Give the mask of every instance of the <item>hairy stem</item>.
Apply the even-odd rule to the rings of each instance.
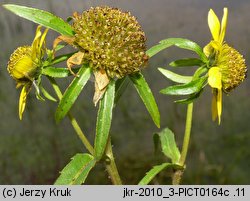
[[[106,167],[109,174],[111,178],[112,183],[116,185],[122,185],[122,182],[120,177],[119,174],[114,158],[112,150],[112,146],[110,138],[110,136],[107,144],[107,147],[105,153],[108,158],[106,161]]]
[[[75,131],[82,142],[86,148],[89,152],[89,153],[93,155],[94,153],[94,149],[93,147],[88,140],[80,127],[76,120],[72,115],[69,111],[67,115]],[[59,100],[62,98],[62,93],[59,87],[54,79],[50,77],[48,77],[57,96],[58,96]]]
[[[179,165],[184,167],[187,155],[189,145],[191,130],[192,125],[193,103],[189,103],[187,109],[186,124],[184,137],[182,149],[180,158],[178,164],[179,162]],[[180,184],[183,173],[184,170],[177,170],[174,174],[172,178],[172,182],[175,186],[176,185]]]

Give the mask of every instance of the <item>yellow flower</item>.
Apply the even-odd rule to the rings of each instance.
[[[21,121],[26,104],[27,95],[30,93],[31,87],[35,80],[37,80],[40,74],[42,65],[42,60],[44,56],[45,52],[45,38],[48,30],[47,28],[42,35],[41,26],[38,26],[36,32],[35,37],[31,46],[23,46],[19,47],[14,51],[10,57],[8,64],[7,69],[10,75],[16,82],[16,88],[23,86],[20,94],[19,103],[19,117]]]
[[[212,88],[213,95],[212,104],[212,117],[214,121],[218,116],[218,121],[220,125],[222,110],[222,91],[227,93],[236,87],[245,79],[247,70],[244,58],[239,52],[225,43],[224,39],[226,30],[228,13],[228,9],[224,7],[224,14],[221,23],[220,23],[218,18],[211,8],[208,14],[208,23],[213,39],[208,45],[204,47],[204,52],[208,58],[212,61],[211,66],[208,73],[208,83]]]

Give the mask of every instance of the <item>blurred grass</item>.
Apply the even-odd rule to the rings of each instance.
[[[0,126],[0,184],[52,184],[60,171],[75,153],[85,151],[66,118],[61,124],[56,125],[54,119],[56,104],[48,102],[41,102],[36,100],[33,91],[29,98],[23,121],[18,121],[18,101],[19,91],[15,89],[15,83],[9,76],[6,70],[7,61],[10,55],[16,47],[31,43],[36,25],[12,14],[0,7],[0,110],[1,117]],[[239,88],[223,98],[223,113],[221,127],[211,120],[211,90],[207,89],[195,105],[194,121],[189,152],[187,160],[187,167],[184,177],[184,184],[250,184],[250,167],[250,128],[249,121],[250,117],[249,84],[248,78]],[[102,3],[112,6],[131,11],[138,19],[147,35],[149,47],[168,37],[185,37],[198,42],[203,46],[210,40],[210,35],[207,25],[207,12],[211,6],[221,17],[223,6],[229,6],[229,19],[227,41],[244,54],[248,65],[250,50],[248,46],[250,36],[250,26],[247,26],[249,19],[250,2],[246,0],[201,1],[197,0],[145,0],[143,6],[135,0],[125,1],[106,1]],[[153,133],[159,131],[154,125],[136,92],[131,84],[124,94],[115,109],[111,132],[113,141],[116,160],[124,182],[130,184],[136,184],[152,166],[160,163],[166,160],[162,154],[154,155],[152,137]],[[143,72],[151,87],[159,105],[162,118],[162,128],[168,126],[176,133],[177,143],[181,146],[185,120],[186,106],[173,104],[174,97],[169,97],[159,94],[158,91],[172,83],[167,80],[157,71],[157,67],[167,67],[171,60],[189,56],[192,53],[172,48],[152,58],[149,65]],[[92,6],[98,5],[99,1],[87,1],[75,0],[73,4],[70,0],[37,1],[25,0],[21,1],[15,0],[10,1],[4,0],[3,3],[15,3],[32,6],[53,12],[66,19],[75,10],[80,12]],[[93,143],[95,128],[96,108],[92,105],[93,89],[93,83],[89,82],[72,111],[76,116],[84,131]],[[103,165],[98,165],[91,173],[87,181],[88,184],[111,184]],[[169,172],[163,172],[152,183],[170,183]],[[63,90],[70,82],[71,78],[59,82]],[[50,45],[56,34],[52,32],[48,35],[48,43]],[[183,72],[182,68],[178,72]]]

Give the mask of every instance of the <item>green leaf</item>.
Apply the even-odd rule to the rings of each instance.
[[[62,78],[67,77],[72,75],[72,74],[69,70],[68,68],[64,68],[54,67],[50,66],[50,67],[43,68],[42,70],[42,74],[48,76],[55,78]],[[72,70],[75,74],[76,73],[79,71],[79,68],[72,68]]]
[[[95,166],[96,162],[93,156],[88,154],[76,154],[68,164],[62,170],[60,175],[54,184],[57,185],[79,185],[85,182],[85,180],[87,177],[91,169]]]
[[[52,102],[57,102],[57,99],[55,98],[51,95],[50,95],[48,91],[46,91],[41,85],[40,89],[41,87],[41,91],[44,96],[45,97],[49,100],[54,101]]]
[[[40,10],[39,9],[22,6],[11,4],[6,4],[2,6],[4,7],[12,12],[17,15],[26,19],[34,22],[49,28],[53,30],[58,32],[63,35],[72,36],[74,35],[74,32],[70,25],[67,23],[62,19],[46,11]]]
[[[134,73],[136,74],[129,75],[129,76],[135,87],[138,93],[146,107],[154,122],[159,129],[160,125],[160,114],[154,97],[146,81],[141,73]]]
[[[180,67],[187,66],[185,67],[194,66],[200,66],[204,64],[200,59],[194,58],[184,58],[186,59],[181,59],[171,62],[169,65],[173,67]]]
[[[172,46],[174,44],[170,44],[167,43],[163,44],[158,44],[152,47],[146,51],[146,53],[150,58],[155,55],[159,52],[167,48]]]
[[[208,68],[204,67],[199,67],[201,68],[198,68],[195,72],[193,76],[193,80],[197,79],[201,76],[208,72]]]
[[[196,43],[190,40],[182,38],[170,38],[160,41],[160,44],[168,46],[170,45],[174,45],[180,48],[181,48],[193,51],[197,53],[200,57],[202,61],[206,63],[208,62],[208,58],[206,56],[203,52],[203,49]]]
[[[72,55],[76,53],[77,52],[72,52],[74,53],[70,53],[68,54],[62,55],[55,57],[49,65],[54,65],[61,62],[65,61],[71,57]]]
[[[169,163],[163,163],[163,164],[155,166],[148,172],[147,172],[145,177],[143,177],[141,181],[140,181],[138,185],[145,185],[149,184],[149,182],[153,180],[157,174],[158,174],[162,171],[167,168],[175,167],[176,165]]]
[[[79,70],[78,74],[78,77],[75,77],[63,95],[63,96],[59,103],[58,107],[56,111],[55,118],[57,122],[60,122],[68,112],[69,111],[79,95],[85,85],[89,79],[91,74],[91,68],[85,65]]]
[[[161,145],[163,153],[169,158],[171,159],[172,163],[174,163],[174,164],[178,162],[180,157],[180,152],[177,146],[175,141],[174,134],[170,129],[166,128],[159,133],[158,134],[160,137]]]
[[[173,72],[162,68],[158,68],[158,69],[163,75],[169,79],[174,82],[181,83],[188,83],[192,81],[193,77],[191,76],[184,76],[174,73]]]
[[[177,85],[171,86],[161,90],[160,93],[168,95],[187,95],[199,92],[202,88],[204,84],[204,83],[207,79],[207,77],[201,77],[201,78],[194,80],[186,84],[181,85]]]
[[[59,44],[55,47],[54,51],[56,52],[60,50],[66,46],[68,44]]]
[[[186,104],[188,104],[194,102],[200,95],[203,90],[202,88],[198,93],[192,94],[188,97],[188,98],[175,101],[175,103]]]
[[[96,130],[96,134],[94,146],[95,156],[96,159],[99,160],[101,159],[106,148],[106,145],[108,141],[109,133],[111,125],[112,117],[112,112],[114,104],[115,92],[115,81],[111,80],[108,86],[103,98],[100,100],[99,104],[99,108],[97,117]]]
[[[122,95],[127,87],[129,83],[129,78],[128,80],[127,76],[126,76],[121,79],[116,80],[115,87],[115,99],[114,104],[116,104],[119,100]]]

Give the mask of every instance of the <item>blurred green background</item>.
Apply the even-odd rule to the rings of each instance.
[[[0,184],[53,184],[60,171],[76,152],[86,152],[67,119],[58,125],[54,122],[55,103],[37,101],[33,91],[29,97],[23,121],[18,120],[18,106],[19,90],[15,90],[15,82],[9,77],[6,68],[9,57],[16,47],[32,43],[36,25],[9,12],[0,7],[0,113],[1,117],[0,126]],[[229,19],[226,37],[226,41],[242,53],[249,65],[250,45],[250,0],[147,0],[94,1],[88,0],[41,0],[37,1],[29,0],[2,0],[1,3],[14,3],[43,9],[51,12],[65,19],[75,11],[81,12],[93,6],[102,5],[107,5],[120,8],[125,11],[129,11],[136,16],[146,34],[148,47],[155,45],[161,40],[170,37],[184,37],[195,41],[203,47],[210,41],[211,37],[207,23],[207,14],[210,8],[214,9],[217,14],[222,17],[223,7],[229,7]],[[219,126],[211,120],[211,89],[208,87],[194,106],[194,120],[190,147],[187,159],[187,168],[183,179],[183,184],[250,184],[250,111],[250,98],[249,81],[247,78],[243,84],[227,96],[223,96],[223,107],[222,124]],[[152,139],[153,133],[159,131],[154,125],[134,88],[130,84],[115,109],[111,132],[116,160],[125,184],[136,184],[151,167],[167,159],[160,153],[154,156],[154,148]],[[152,58],[148,66],[143,72],[151,87],[157,99],[161,115],[161,124],[162,128],[167,126],[175,132],[178,145],[181,146],[185,123],[186,106],[173,104],[174,97],[169,97],[159,94],[159,90],[172,84],[158,72],[157,67],[168,67],[168,63],[172,60],[193,55],[188,51],[171,48]],[[95,130],[96,109],[92,102],[94,84],[90,81],[73,108],[73,112],[87,135],[93,141]],[[90,174],[86,184],[111,184],[103,165],[98,165]],[[169,183],[169,172],[164,172],[152,183]],[[58,34],[52,31],[48,35],[48,44],[51,49],[51,43]],[[70,82],[72,78],[58,82],[64,89]],[[184,74],[189,71],[180,69]]]

